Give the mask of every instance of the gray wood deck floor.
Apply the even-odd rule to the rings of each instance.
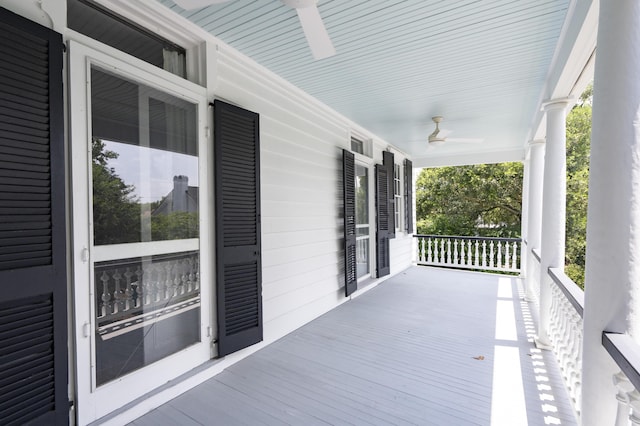
[[[337,308],[234,365],[208,381],[131,423],[135,426],[200,425],[513,425],[577,424],[552,353],[537,351],[532,343],[535,317],[531,307],[521,299],[520,281],[515,278],[470,272],[451,271],[425,267],[412,267],[359,297]]]

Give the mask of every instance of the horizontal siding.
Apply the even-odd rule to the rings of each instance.
[[[264,334],[267,341],[281,336],[333,308],[345,300],[344,293],[343,229],[342,210],[342,148],[349,148],[352,123],[268,73],[236,56],[234,52],[221,49],[218,53],[218,79],[216,87],[216,96],[260,114],[261,142],[261,196]],[[406,268],[411,263],[409,238],[398,238],[392,245],[392,272]],[[374,159],[381,163],[382,152],[388,145],[376,139],[374,143]],[[396,153],[396,162],[403,159]]]

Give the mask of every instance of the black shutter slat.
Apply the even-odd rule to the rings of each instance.
[[[390,226],[389,215],[395,214],[388,209],[390,207],[388,195],[389,191],[388,168],[383,165],[376,164],[375,168],[376,192],[377,227],[376,231],[376,256],[377,276],[380,277],[390,274],[390,268],[389,233],[389,224]]]
[[[394,163],[394,154],[388,151],[383,151],[383,165],[386,169],[388,184],[387,182],[388,210],[389,213],[387,217],[388,223],[387,227],[388,229],[388,238],[395,238],[395,231],[396,227],[395,220],[395,200]]]
[[[0,53],[3,59],[0,66],[0,424],[69,424],[67,339],[67,303],[65,205],[65,172],[62,73],[62,36],[0,7]]]
[[[348,296],[357,290],[357,268],[356,245],[356,209],[355,205],[356,201],[355,192],[355,155],[347,150],[343,150],[343,207],[344,229],[344,252],[345,274],[345,296]]]
[[[413,233],[413,182],[412,163],[409,159],[405,159],[404,164],[404,187],[405,191],[404,195],[405,205],[405,229],[407,233]]]
[[[261,341],[263,337],[262,318],[261,257],[260,224],[259,115],[217,100],[214,104],[215,152],[216,226],[218,347],[219,356],[224,356]]]

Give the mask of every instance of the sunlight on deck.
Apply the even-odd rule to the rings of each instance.
[[[504,345],[497,344],[494,351],[492,399],[491,404],[491,426],[528,426],[524,380],[523,380],[520,349],[517,344],[518,336],[513,290],[512,291],[513,279],[505,277],[498,279],[498,286],[496,308],[495,341],[504,341]],[[545,424],[550,425],[561,424],[560,420],[551,413],[557,413],[558,409],[554,404],[555,398],[550,392],[552,388],[544,383],[549,381],[544,360],[539,349],[531,348],[529,354],[539,391],[540,407],[544,413],[550,413],[544,417]],[[535,333],[535,326],[528,305],[524,300],[523,294],[519,292],[518,297],[526,331],[528,341],[532,343]]]

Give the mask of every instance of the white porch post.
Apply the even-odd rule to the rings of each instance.
[[[529,178],[530,174],[530,150],[527,149],[526,157],[523,163],[522,199],[521,208],[521,236],[522,240],[521,247],[521,256],[520,254],[521,262],[521,270],[520,277],[526,277],[527,270],[526,267],[529,255],[528,252],[528,238],[529,194],[529,188],[530,182]],[[525,282],[525,289],[526,287],[526,280]]]
[[[636,0],[600,1],[597,60],[595,66],[588,214],[584,323],[582,416],[584,425],[593,426],[613,423],[616,413],[616,402],[612,376],[619,370],[603,348],[601,342],[603,330],[628,334],[640,345],[640,125],[640,3]]]
[[[551,299],[551,279],[548,274],[548,267],[564,269],[565,245],[566,199],[566,110],[569,100],[565,98],[548,102],[545,107],[547,124],[546,131],[546,145],[544,172],[542,212],[541,251],[540,278],[540,310],[538,332],[535,342],[537,347],[544,349],[551,349],[551,343],[548,336],[550,321]]]
[[[525,282],[526,286],[526,299],[533,302],[537,297],[534,290],[534,281],[538,281],[539,277],[535,272],[534,260],[530,250],[535,249],[540,249],[542,218],[542,203],[543,177],[545,150],[545,141],[541,139],[529,141],[528,184],[528,197],[527,238],[527,269]]]

